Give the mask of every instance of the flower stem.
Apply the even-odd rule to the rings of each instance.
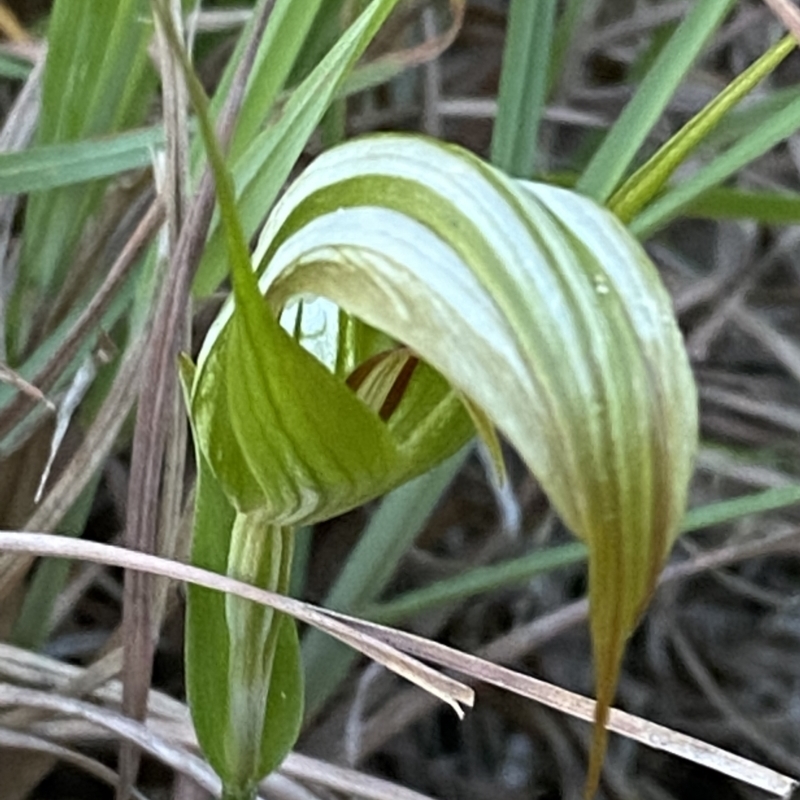
[[[223,786],[221,800],[255,800],[257,790],[255,786],[251,788],[240,789],[233,787]]]
[[[224,788],[223,800],[250,800],[255,794],[255,785],[262,776],[262,745],[270,684],[279,631],[279,615],[270,608],[229,594],[226,599],[226,618],[230,641],[228,672],[228,765],[236,765],[232,770],[236,782]],[[293,529],[269,524],[262,510],[238,514],[234,523],[228,559],[228,575],[271,591],[285,593],[288,587],[293,547]]]

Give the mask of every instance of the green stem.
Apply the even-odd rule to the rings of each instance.
[[[221,796],[221,800],[252,800],[256,797],[257,789],[256,787],[248,788],[243,790],[231,789],[224,785]]]
[[[279,630],[279,615],[270,608],[233,595],[227,595],[225,612],[230,641],[228,669],[229,703],[227,729],[229,733],[227,763],[233,765],[232,776],[225,784],[223,800],[249,800],[255,796],[256,783],[263,776],[260,764],[269,690]],[[293,546],[293,529],[269,524],[266,511],[257,510],[238,514],[234,522],[228,559],[228,575],[271,591],[285,593],[288,588]]]

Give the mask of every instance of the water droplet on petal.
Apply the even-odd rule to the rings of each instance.
[[[606,295],[610,292],[610,288],[606,280],[605,276],[601,275],[595,275],[593,279],[595,290],[599,295]]]

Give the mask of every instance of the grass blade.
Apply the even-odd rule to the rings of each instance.
[[[305,0],[301,3],[291,0],[259,0],[258,6],[254,11],[252,19],[256,20],[263,5],[273,4],[268,24],[259,45],[236,126],[229,149],[229,155],[234,160],[240,156],[256,135],[268,117],[295,64],[323,0]],[[211,104],[212,119],[228,95],[231,83],[253,23],[251,21],[243,32],[236,50],[227,67]]]
[[[751,219],[763,224],[774,225],[788,225],[800,222],[800,194],[792,192],[753,191],[723,188],[713,188],[705,192],[685,207],[683,213],[687,216],[716,220],[735,219]]]
[[[152,161],[154,150],[163,144],[163,132],[158,128],[149,128],[100,139],[90,139],[64,144],[43,145],[19,152],[0,154],[0,194],[12,194],[46,190],[113,176],[125,171],[147,167]]]
[[[631,101],[627,105],[587,167],[577,184],[577,190],[602,203],[608,199],[625,173],[633,162],[637,153],[681,82],[689,71],[706,43],[733,5],[735,0],[699,0],[677,29],[659,55]]]
[[[735,79],[711,102],[696,115],[616,191],[609,201],[608,206],[623,222],[629,222],[658,192],[675,171],[719,123],[731,109],[753,90],[758,83],[774,71],[796,46],[795,38],[787,36],[771,48],[766,53]]]
[[[358,543],[324,602],[325,607],[348,613],[359,614],[382,593],[394,573],[399,562],[430,517],[443,494],[463,464],[468,451],[464,450],[430,472],[402,486],[384,498],[361,536]],[[352,650],[311,629],[303,640],[303,661],[306,678],[306,707],[308,717],[319,711],[345,677],[356,656]]]
[[[146,50],[151,33],[147,20],[147,0],[122,0],[116,3],[92,0],[75,5],[69,0],[59,0],[54,5],[49,29],[50,43],[45,70],[38,145],[55,145],[108,134],[139,123],[145,115],[153,81]],[[52,298],[68,273],[73,253],[86,221],[96,209],[103,193],[104,184],[99,182],[91,186],[64,187],[30,196],[27,209],[21,268],[8,311],[9,359],[15,364],[31,345],[33,309],[39,307],[43,296]]]
[[[461,575],[406,593],[387,602],[368,606],[363,611],[363,615],[374,621],[384,624],[394,624],[426,610],[473,597],[479,594],[524,584],[538,575],[583,562],[586,558],[586,547],[579,542],[566,545],[538,550],[524,556],[488,566],[475,568]]]
[[[234,165],[233,172],[239,196],[238,208],[246,235],[252,235],[273,203],[296,161],[347,75],[363,52],[397,0],[380,0],[371,4],[367,11],[357,20],[289,99],[278,122],[257,136]],[[215,290],[227,272],[224,237],[218,226],[209,241],[195,279],[194,292],[203,297]]]
[[[432,608],[470,598],[478,594],[525,583],[540,574],[585,561],[586,549],[581,542],[537,551],[500,563],[470,570],[461,575],[406,593],[386,602],[373,604],[358,609],[359,613],[377,623],[392,624]],[[682,532],[696,531],[732,522],[754,514],[780,510],[800,503],[800,485],[771,489],[694,508],[687,511],[681,525]]]
[[[705,192],[713,188],[734,175],[746,165],[794,133],[800,126],[800,99],[796,99],[769,119],[765,119],[759,127],[679,185],[669,190],[660,198],[656,200],[634,219],[630,225],[631,231],[641,238],[646,238],[681,213],[683,209]]]
[[[492,138],[491,157],[493,163],[515,177],[531,177],[534,171],[538,144],[538,131],[549,82],[551,44],[553,37],[556,7],[552,0],[512,0],[507,23],[507,40],[504,54],[498,101],[498,112]]]

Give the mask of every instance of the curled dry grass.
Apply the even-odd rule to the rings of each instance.
[[[34,555],[72,558],[138,571],[217,589],[268,605],[334,637],[453,706],[463,716],[459,704],[473,705],[473,692],[463,684],[425,666],[417,658],[451,669],[479,683],[490,684],[590,723],[594,717],[594,702],[554,685],[408,633],[321,609],[189,565],[112,546],[44,534],[0,532],[0,549]],[[123,715],[102,713],[89,704],[71,698],[0,683],[0,706],[56,711],[67,718],[77,717],[105,728],[156,757],[213,792],[219,792],[219,783],[206,765]],[[706,743],[614,709],[609,720],[609,729],[630,739],[683,758],[780,797],[788,797],[798,784],[788,777]],[[710,563],[720,567],[745,558],[754,550],[750,547],[729,547],[671,568],[661,582],[667,584],[709,568]],[[783,546],[795,551],[800,541],[800,531],[769,544],[770,551]],[[166,705],[180,710],[183,723],[189,726],[187,710],[173,700]],[[575,619],[585,618],[586,603],[578,604]],[[10,657],[18,653],[11,647]]]

